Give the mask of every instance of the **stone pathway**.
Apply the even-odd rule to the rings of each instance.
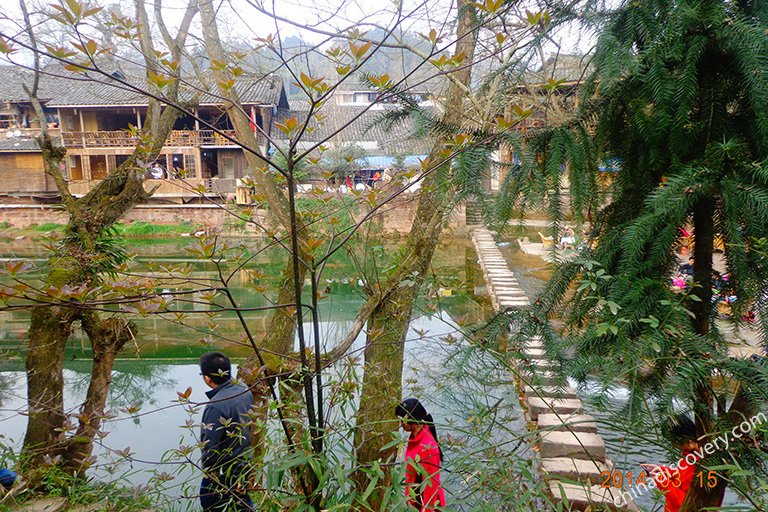
[[[560,373],[557,363],[548,360],[541,338],[534,337],[526,341],[522,349],[523,357],[516,361],[517,377],[522,404],[526,408],[529,424],[539,437],[540,472],[548,481],[551,494],[556,501],[568,501],[569,510],[593,510],[597,507],[619,510],[638,510],[634,503],[619,508],[615,503],[621,504],[620,489],[600,487],[606,476],[600,473],[612,470],[613,465],[607,455],[604,441],[598,433],[595,418],[582,413],[582,403]],[[476,249],[493,305],[498,313],[514,308],[530,307],[530,301],[518,283],[496,245],[492,234],[485,228],[476,228],[471,235]]]

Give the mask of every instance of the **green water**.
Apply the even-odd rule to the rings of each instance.
[[[233,311],[225,311],[212,317],[206,313],[221,307],[232,308],[225,296],[220,293],[213,301],[214,306],[206,304],[201,293],[194,293],[196,289],[221,285],[218,269],[213,263],[195,260],[187,248],[196,246],[190,239],[160,240],[128,248],[139,252],[129,274],[140,274],[156,279],[156,293],[173,299],[161,314],[132,318],[136,325],[135,339],[127,344],[120,355],[121,359],[191,360],[214,347],[225,349],[235,357],[247,357],[252,351],[240,320]],[[419,308],[440,307],[456,317],[478,321],[488,314],[486,299],[473,295],[474,287],[483,284],[471,245],[463,238],[444,244],[436,253],[427,286],[430,301],[420,300]],[[256,342],[265,334],[270,310],[246,310],[267,307],[275,302],[286,255],[282,249],[272,249],[259,253],[264,243],[257,240],[228,241],[244,245],[243,253],[251,258],[241,269],[236,261],[223,262],[223,275],[229,279],[229,288],[238,308],[244,309],[243,317]],[[381,245],[381,251],[359,254],[338,251],[327,263],[319,280],[323,298],[319,303],[319,316],[323,323],[351,323],[364,299],[363,285],[367,276],[385,271],[394,253],[394,246]],[[30,313],[26,311],[0,312],[0,369],[20,369],[25,355]],[[8,259],[28,259],[34,267],[32,276],[42,276],[45,270],[42,246],[30,240],[11,241],[0,242],[0,257]],[[77,325],[67,347],[67,361],[90,360],[90,347],[87,339]],[[189,268],[183,279],[173,277],[164,268]],[[449,290],[437,301],[432,290]],[[304,300],[309,303],[311,295],[306,282]],[[331,338],[322,340],[326,346],[334,342]]]
[[[488,488],[467,488],[467,478],[476,478],[477,453],[485,449],[504,450],[506,441],[526,430],[513,387],[503,368],[485,350],[476,350],[463,337],[459,324],[469,327],[483,323],[491,314],[476,256],[468,240],[447,240],[438,250],[406,340],[403,386],[407,394],[421,399],[433,415],[440,431],[451,435],[457,445],[446,443],[447,459],[445,486],[452,503],[475,503],[490,496]],[[209,319],[195,294],[176,295],[168,309],[186,314],[181,323],[170,313],[135,318],[135,340],[126,346],[115,365],[108,406],[117,416],[102,428],[110,434],[94,448],[102,465],[92,475],[107,481],[118,475],[131,485],[151,483],[157,471],[176,475],[162,488],[162,510],[195,510],[198,474],[190,464],[180,465],[163,461],[168,452],[180,444],[194,444],[193,433],[180,427],[190,416],[176,401],[178,392],[192,386],[191,400],[199,404],[206,401],[195,358],[212,349],[223,349],[238,361],[252,352],[243,339],[243,329],[233,312],[215,316],[215,338],[205,333]],[[320,280],[324,297],[319,306],[321,347],[331,349],[346,332],[364,298],[362,281],[369,272],[385,272],[394,255],[390,247],[381,246],[367,262],[343,252],[329,262]],[[27,312],[0,312],[0,407],[1,443],[18,451],[24,433],[26,400],[23,364],[29,320]],[[275,298],[283,252],[267,251],[233,274],[230,288],[240,308],[266,307]],[[184,249],[189,240],[176,240],[140,246],[136,265],[130,272],[162,274],[153,264],[189,264],[189,279],[199,285],[216,280],[218,273],[212,264],[195,262]],[[90,348],[78,328],[67,345],[65,369],[65,405],[73,411],[86,392],[90,370]],[[244,317],[257,342],[266,332],[268,311],[246,311]],[[115,457],[112,450],[130,447],[136,459],[111,476],[107,471]],[[360,335],[348,353],[351,357],[344,370],[360,375],[364,337]],[[0,246],[8,257],[34,259],[42,254],[33,245]],[[353,418],[356,396],[345,406],[328,406],[329,418],[342,424]],[[169,281],[157,287],[157,293],[177,293],[192,289],[191,284]],[[528,445],[516,443],[514,450],[522,457],[529,457]],[[125,407],[140,404],[141,416],[126,414]],[[498,425],[490,434],[487,426],[475,419],[481,416]],[[334,373],[343,369],[335,367],[327,378],[332,390]],[[250,251],[258,250],[259,241],[251,241]]]

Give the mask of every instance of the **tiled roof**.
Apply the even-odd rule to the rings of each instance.
[[[26,136],[9,138],[3,136],[0,137],[0,152],[40,152],[40,149],[34,137],[30,135]],[[60,141],[57,137],[54,141],[60,145]]]
[[[417,122],[413,118],[408,118],[389,127],[386,123],[381,122],[386,110],[369,110],[365,111],[364,107],[352,106],[342,106],[327,104],[319,111],[323,118],[321,122],[312,122],[309,126],[315,130],[302,135],[302,142],[313,143],[328,141],[328,145],[357,145],[363,147],[369,155],[410,155],[427,153],[431,147],[431,139],[423,134]],[[306,119],[307,111],[290,110],[279,112],[276,121],[281,122],[293,117],[302,122]],[[278,143],[285,146],[289,142],[280,136],[284,135],[277,129],[273,128],[273,136],[278,138]]]
[[[137,77],[129,77],[124,79],[127,85],[115,79],[101,75],[88,78],[57,68],[46,68],[47,73],[41,76],[40,92],[39,97],[48,102],[46,106],[51,108],[81,106],[144,106],[148,104],[147,96],[141,91],[148,91],[161,96],[159,92],[150,88],[144,79]],[[237,81],[235,87],[243,104],[272,105],[283,107],[288,106],[280,78],[272,76],[249,76],[243,75]],[[21,84],[32,82],[32,71],[12,66],[0,66],[0,101],[23,102],[28,101],[28,97]],[[200,83],[191,81],[181,87],[180,101],[189,101],[204,88]],[[217,105],[222,103],[217,95],[204,92],[200,100],[201,105]]]
[[[31,88],[33,81],[33,71],[20,67],[5,65],[0,65],[0,101],[21,102],[29,102],[29,97],[27,93],[24,89],[24,84]],[[39,86],[38,97],[43,101],[51,100],[58,88],[67,84],[59,84],[63,79],[50,76],[42,76]]]
[[[583,80],[590,70],[589,65],[591,56],[587,55],[573,55],[564,54],[556,56],[550,56],[539,70],[529,73],[525,77],[525,82],[529,85],[541,84],[546,83],[549,79],[558,80],[562,80],[567,83],[575,82]]]
[[[412,75],[400,84],[400,88],[413,94],[422,93],[428,93],[434,95],[440,95],[444,87],[447,80],[441,76],[425,76],[421,79],[420,75],[424,75],[424,73]],[[349,77],[337,86],[337,91],[342,92],[375,92],[375,89],[371,88],[360,75],[354,75]],[[402,79],[402,77],[391,77],[391,81],[399,83]]]

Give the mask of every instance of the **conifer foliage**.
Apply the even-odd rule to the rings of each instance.
[[[727,346],[734,327],[747,327],[744,317],[754,310],[761,347],[766,349],[768,262],[764,248],[768,227],[768,19],[761,2],[709,0],[652,0],[622,3],[599,28],[600,35],[579,111],[569,123],[530,135],[520,170],[511,174],[503,198],[523,204],[542,197],[549,200],[551,217],[557,223],[562,219],[561,177],[567,165],[574,218],[592,217],[589,243],[577,258],[560,265],[538,304],[541,315],[556,313],[566,320],[566,341],[575,355],[568,365],[574,376],[600,375],[607,386],[619,380],[631,385],[627,414],[657,424],[683,405],[695,419],[699,435],[710,440],[757,413],[768,400],[768,372],[760,360],[737,357]],[[692,485],[681,510],[690,511],[720,506],[727,482],[754,505],[765,498],[766,464],[764,435],[753,431],[728,452],[714,452],[701,463],[721,475],[715,487]],[[678,255],[683,244],[691,244],[694,261],[694,284],[687,291],[674,292],[669,279],[679,264]],[[713,258],[722,258],[729,279],[722,290],[714,291]],[[717,299],[720,294],[737,297],[728,322],[718,318]],[[607,162],[613,162],[612,184],[602,191],[599,185]],[[722,239],[724,250],[722,257],[714,250]]]

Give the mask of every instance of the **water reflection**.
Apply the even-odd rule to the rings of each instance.
[[[475,500],[489,489],[477,486],[477,466],[484,461],[471,453],[489,454],[494,450],[515,451],[527,458],[527,445],[516,440],[525,429],[514,392],[501,366],[487,352],[475,350],[457,331],[456,318],[469,323],[480,322],[489,315],[487,300],[472,295],[482,280],[473,250],[464,242],[464,250],[456,250],[456,244],[437,253],[434,265],[435,282],[428,282],[425,293],[434,300],[421,300],[418,308],[431,314],[416,314],[406,344],[404,385],[406,394],[419,397],[433,413],[446,443],[446,486],[454,502]],[[192,386],[191,402],[206,402],[195,359],[200,353],[219,348],[236,357],[250,355],[250,348],[242,342],[242,327],[232,313],[216,317],[218,339],[215,344],[200,342],[207,315],[193,313],[204,309],[198,296],[186,301],[173,294],[173,307],[190,313],[182,324],[155,316],[137,319],[137,340],[126,347],[116,364],[107,405],[117,416],[102,425],[107,437],[97,441],[95,452],[100,461],[92,476],[105,480],[117,478],[136,486],[174,477],[162,484],[163,495],[171,500],[160,508],[181,511],[196,507],[196,488],[200,477],[192,464],[169,460],[169,451],[181,446],[194,446],[196,429],[185,428],[186,420],[200,421],[199,412],[177,403],[177,392]],[[0,362],[0,387],[3,403],[0,419],[6,442],[17,450],[23,438],[27,418],[19,414],[26,409],[23,366],[24,346],[29,319],[28,313],[0,313],[0,348],[10,356]],[[350,265],[336,265],[323,277],[327,298],[320,302],[321,348],[329,351],[348,330],[363,298]],[[65,406],[71,413],[82,402],[88,386],[91,364],[87,339],[78,331],[68,343],[65,371]],[[277,280],[279,265],[242,270],[232,290],[240,306],[253,307],[267,304],[270,300],[253,288],[264,279]],[[353,418],[357,401],[355,397],[330,409],[329,416],[348,423]],[[360,335],[350,351],[353,381],[360,379],[364,338]],[[266,331],[266,313],[248,312],[245,320],[258,339]],[[212,269],[199,264],[190,275],[196,282],[212,278]],[[123,461],[113,451],[129,448],[133,454],[131,463]],[[332,377],[351,378],[339,373],[351,369],[340,364],[331,370]],[[184,287],[168,285],[157,293],[175,294]],[[306,329],[312,345],[312,329]]]
[[[431,409],[446,445],[446,488],[454,503],[476,500],[483,491],[472,484],[479,454],[492,450],[513,451],[505,443],[526,430],[514,392],[501,366],[487,352],[475,349],[461,337],[451,316],[444,312],[416,317],[409,333],[405,356],[404,394],[419,397]],[[103,430],[109,434],[95,447],[101,464],[93,476],[105,480],[117,475],[134,485],[157,481],[156,473],[166,473],[175,477],[164,486],[164,496],[174,502],[164,504],[164,509],[185,510],[196,505],[194,497],[199,474],[191,465],[168,461],[164,454],[181,445],[195,445],[195,432],[183,427],[187,419],[200,420],[200,410],[190,416],[184,405],[176,403],[178,392],[192,385],[191,402],[204,402],[206,388],[200,380],[197,364],[168,365],[152,361],[117,361],[108,406],[118,413],[116,418],[105,422]],[[73,407],[83,399],[87,386],[88,369],[84,363],[69,362],[65,371],[67,407]],[[25,417],[3,412],[1,420],[6,434],[17,448],[24,434]],[[6,409],[22,411],[25,406],[24,388],[16,386],[14,393],[6,395]],[[342,323],[324,322],[322,333],[330,340],[338,339],[337,333],[343,333],[346,327]],[[134,454],[132,463],[114,464],[117,458],[112,451],[129,448]],[[4,382],[23,383],[24,375],[20,372],[1,372]],[[353,417],[356,400],[343,411],[332,409],[331,415],[345,414],[347,423]],[[127,406],[141,404],[140,409],[132,414],[126,412]],[[519,445],[519,456],[527,456],[527,444]],[[352,350],[353,354],[364,345],[360,336]]]

